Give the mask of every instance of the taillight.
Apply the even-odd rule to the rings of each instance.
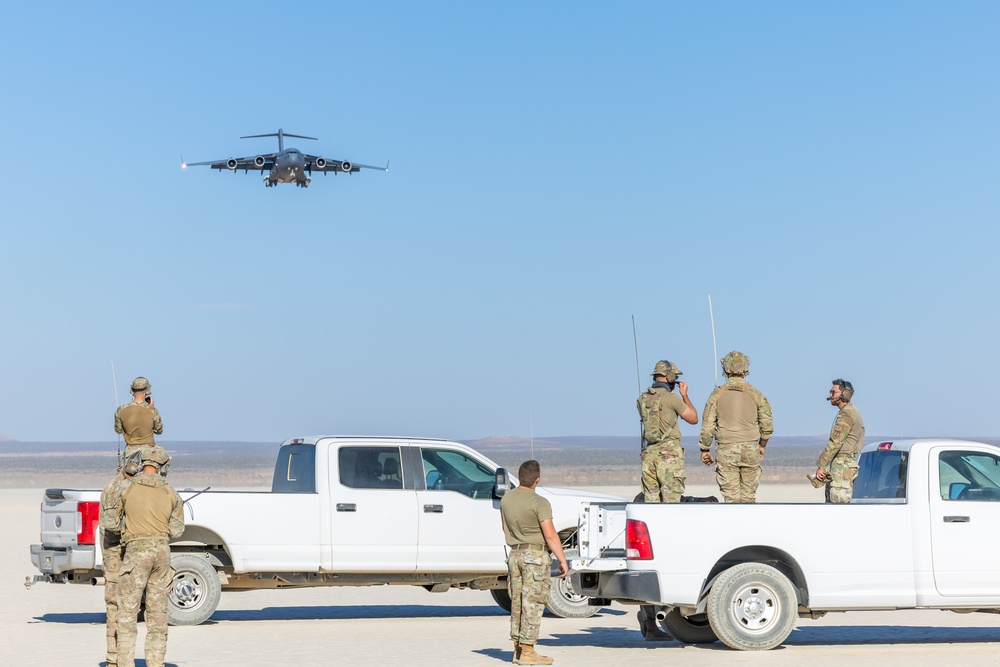
[[[81,517],[80,530],[77,536],[77,543],[81,545],[95,544],[96,539],[96,535],[99,519],[99,502],[77,502],[77,509]]]
[[[653,553],[650,538],[646,524],[642,521],[628,519],[626,525],[626,558],[632,560],[649,560],[653,558]]]
[[[893,442],[883,442],[878,444],[877,449],[881,451],[889,450],[892,448]]]

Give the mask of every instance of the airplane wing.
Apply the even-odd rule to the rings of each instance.
[[[273,168],[276,155],[275,153],[237,158],[231,158],[220,160],[191,163],[182,163],[183,168],[191,166],[210,166],[211,169],[236,171],[241,169],[245,172],[252,170],[258,171],[269,170]]]
[[[311,155],[304,155],[307,171],[330,173],[352,173],[357,172],[364,168],[379,170],[384,171],[388,171],[388,161],[385,167],[368,165],[355,163],[345,160],[328,159],[321,156]]]

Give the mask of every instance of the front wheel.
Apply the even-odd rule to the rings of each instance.
[[[172,554],[171,565],[175,571],[168,597],[168,621],[170,625],[198,625],[209,619],[218,606],[221,595],[221,582],[215,568],[204,558],[191,554]]]
[[[736,565],[723,572],[712,586],[707,599],[707,614],[711,628],[720,640],[728,646],[738,650],[769,650],[781,644],[792,632],[797,614],[797,597],[792,583],[778,570],[762,563],[748,562]]]

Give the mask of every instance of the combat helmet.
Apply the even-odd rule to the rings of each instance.
[[[168,469],[173,458],[162,448],[158,446],[153,446],[142,450],[141,459],[143,466],[150,465],[156,467],[161,476],[166,476]]]
[[[668,382],[675,382],[678,376],[683,374],[674,363],[667,360],[661,360],[657,362],[651,375],[654,376],[665,376]]]
[[[133,394],[141,392],[149,392],[151,388],[149,381],[145,378],[140,376],[134,379],[131,385],[131,391]]]
[[[738,351],[734,350],[724,356],[721,360],[721,364],[725,375],[730,376],[738,375],[743,376],[747,375],[749,371],[750,360],[746,355]]]

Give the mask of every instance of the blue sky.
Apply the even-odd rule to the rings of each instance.
[[[642,382],[660,357],[679,364],[700,412],[715,378],[707,294],[713,296],[719,356],[736,347],[751,356],[751,377],[773,402],[777,436],[827,432],[834,412],[823,400],[833,377],[851,379],[870,435],[997,436],[993,400],[997,315],[1000,5],[990,2],[443,3],[181,3],[152,7],[127,3],[28,5],[8,7],[0,31],[5,159],[1,161],[0,433],[22,440],[110,440],[114,402],[111,361],[117,366],[119,401],[136,374],[150,378],[169,440],[275,440],[312,433],[363,433],[465,438],[502,435],[631,435],[638,430],[631,316],[636,318]],[[237,138],[279,129],[320,139],[288,141],[304,151],[392,168],[314,180],[310,188],[264,187],[259,176],[179,168],[181,163],[274,151],[276,140]]]

